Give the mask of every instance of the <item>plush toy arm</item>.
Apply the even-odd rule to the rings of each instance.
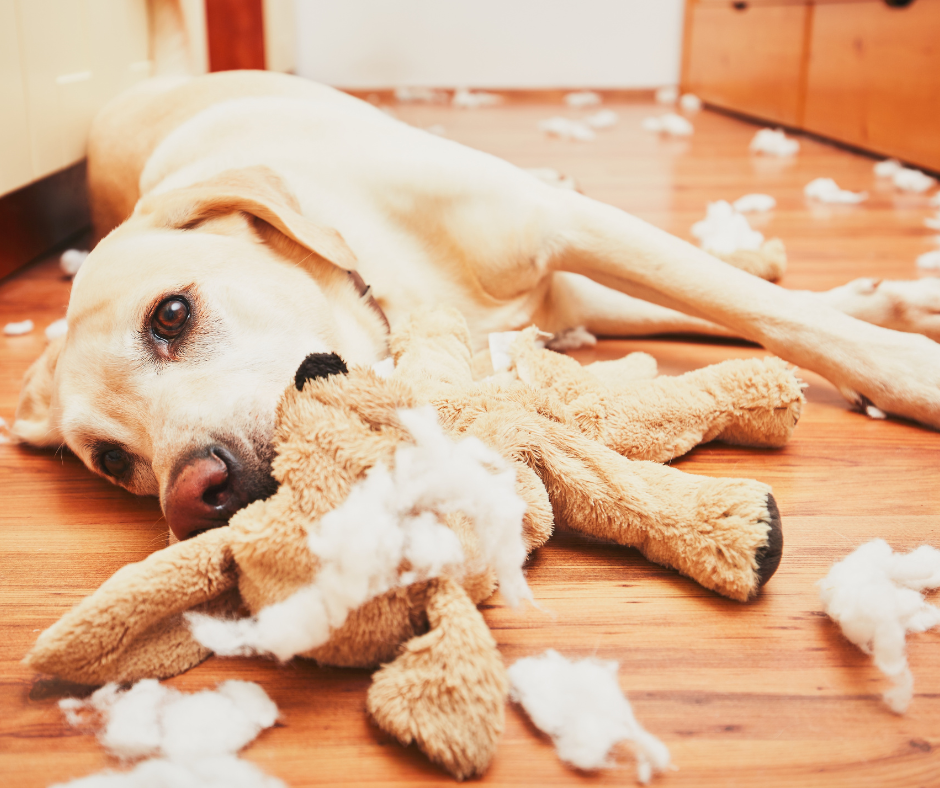
[[[441,388],[471,385],[473,378],[471,367],[470,337],[465,318],[456,310],[451,308],[415,311],[391,335],[389,345],[396,364],[395,377],[408,383],[426,399],[432,399]]]
[[[219,528],[159,551],[138,563],[122,567],[93,594],[85,599],[40,635],[24,662],[35,670],[51,673],[79,683],[100,684],[110,681],[126,682],[146,677],[167,677],[182,672],[206,658],[210,652],[192,639],[180,613],[199,605],[216,614],[234,610],[238,605],[236,568],[229,549],[229,528]]]
[[[405,744],[415,741],[428,757],[460,780],[481,774],[489,764],[504,723],[504,710],[508,687],[505,669],[493,638],[482,616],[460,585],[447,577],[432,581],[427,609],[430,631],[407,642],[398,658],[377,671],[368,694],[368,710],[379,726]]]

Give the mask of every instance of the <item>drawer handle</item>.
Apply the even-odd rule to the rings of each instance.
[[[733,9],[740,11],[748,10],[748,3],[744,0],[734,0],[736,1],[731,3]]]

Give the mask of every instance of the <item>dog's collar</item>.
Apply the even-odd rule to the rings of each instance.
[[[371,308],[380,317],[384,324],[386,329],[386,333],[390,333],[390,325],[386,315],[372,294],[372,289],[370,285],[367,285],[359,273],[354,270],[346,270],[350,280],[367,306]]]

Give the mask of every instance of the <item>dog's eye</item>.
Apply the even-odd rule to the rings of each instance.
[[[128,469],[129,465],[129,461],[127,455],[121,449],[111,449],[100,455],[100,464],[103,471],[109,476],[116,478],[122,477]]]
[[[162,301],[154,313],[151,323],[154,334],[163,339],[174,339],[182,330],[191,314],[188,303],[180,297],[175,296]]]

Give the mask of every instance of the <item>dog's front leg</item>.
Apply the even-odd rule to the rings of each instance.
[[[555,270],[579,273],[616,290],[724,326],[743,337],[758,342],[781,357],[827,377],[856,406],[872,403],[882,410],[940,428],[940,345],[923,336],[888,330],[848,317],[810,294],[786,290],[727,265],[690,244],[617,209],[573,193],[559,193],[557,231],[551,241],[551,263]]]

